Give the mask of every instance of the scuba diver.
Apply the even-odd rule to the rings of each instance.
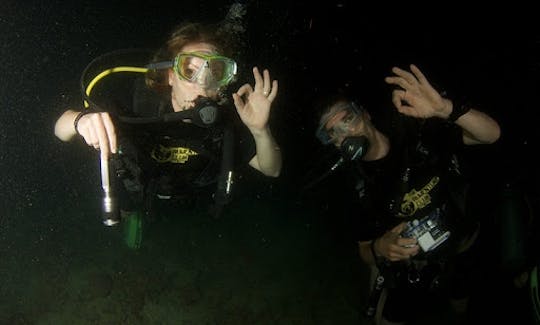
[[[357,203],[348,209],[354,224],[348,228],[357,244],[361,259],[372,268],[372,292],[366,313],[370,317],[376,316],[377,324],[393,324],[411,321],[428,310],[438,289],[450,290],[449,297],[458,317],[463,317],[475,270],[473,248],[479,229],[478,216],[474,216],[467,208],[469,198],[466,194],[469,183],[458,157],[464,145],[492,144],[500,138],[500,127],[494,119],[472,106],[446,98],[433,88],[421,71],[414,65],[410,65],[410,71],[393,67],[393,75],[385,78],[386,83],[396,87],[392,92],[392,99],[395,109],[383,112],[392,116],[387,119],[378,119],[348,96],[339,94],[324,101],[316,135],[323,145],[331,145],[339,149],[341,156],[331,170],[343,165],[350,167],[356,177]]]
[[[165,46],[145,62],[151,62],[141,68],[119,66],[104,71],[83,87],[84,109],[67,109],[55,123],[55,135],[64,142],[80,136],[90,146],[100,151],[106,225],[113,225],[124,219],[135,225],[127,242],[129,246],[139,247],[142,215],[151,216],[153,202],[157,199],[187,202],[198,199],[204,194],[213,200],[210,212],[217,217],[230,199],[233,180],[233,165],[238,152],[250,166],[269,177],[279,177],[282,161],[280,150],[268,126],[271,108],[278,92],[278,80],[272,81],[268,70],[260,71],[257,67],[253,68],[254,85],[245,83],[231,96],[242,124],[228,106],[229,99],[224,90],[237,78],[237,63],[229,57],[234,53],[232,35],[218,25],[185,22],[173,30]],[[136,72],[128,75],[139,75],[130,82],[119,82],[113,75],[124,75],[121,71]],[[235,131],[247,131],[251,133],[252,141],[237,137]],[[116,177],[109,179],[109,161]],[[85,70],[81,83],[87,78]]]

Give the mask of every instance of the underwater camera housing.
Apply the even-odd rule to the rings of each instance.
[[[408,222],[405,230],[401,233],[401,237],[414,238],[418,241],[418,244],[425,253],[433,250],[446,241],[450,236],[450,232],[442,227],[441,220],[441,209],[437,208],[431,213],[419,220],[415,219]]]

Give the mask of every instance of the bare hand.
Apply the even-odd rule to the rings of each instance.
[[[417,240],[413,238],[404,238],[399,235],[406,227],[406,223],[403,222],[398,225],[376,240],[376,251],[390,261],[397,261],[409,259],[411,257],[419,253],[419,247],[417,244]]]
[[[81,117],[78,123],[77,128],[78,133],[83,137],[88,145],[93,147],[97,150],[101,150],[101,154],[106,157],[109,157],[110,152],[115,153],[117,152],[117,139],[114,126],[109,114],[106,112],[100,112],[98,113],[90,113]]]
[[[386,77],[384,82],[398,86],[402,89],[397,89],[392,92],[392,102],[400,113],[417,118],[422,118],[437,117],[446,118],[451,110],[451,102],[447,99],[443,98],[431,85],[419,69],[411,63],[410,67],[411,73],[396,67],[392,68],[392,72],[397,76]]]
[[[245,84],[239,88],[237,92],[232,95],[236,109],[243,123],[251,130],[261,130],[267,127],[271,105],[277,94],[278,90],[278,84],[277,80],[271,81],[269,71],[265,69],[262,77],[257,67],[254,67],[253,72],[255,83],[254,89],[250,84]]]

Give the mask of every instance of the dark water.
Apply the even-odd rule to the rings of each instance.
[[[235,199],[222,219],[215,220],[198,211],[163,205],[160,221],[146,226],[143,245],[139,250],[130,250],[123,244],[121,230],[102,227],[99,208],[100,193],[97,156],[78,141],[65,145],[53,136],[53,124],[69,103],[79,101],[79,77],[86,64],[96,56],[120,48],[158,48],[174,25],[185,19],[214,21],[222,18],[231,2],[199,1],[191,3],[78,1],[4,1],[0,4],[0,167],[0,324],[370,324],[363,314],[368,289],[364,284],[369,272],[356,256],[356,246],[347,237],[349,222],[345,216],[353,194],[351,188],[337,177],[324,180],[312,190],[300,193],[303,185],[323,173],[329,162],[313,136],[316,116],[312,108],[317,97],[336,87],[358,90],[366,104],[381,108],[389,99],[383,80],[393,65],[418,64],[434,82],[463,93],[484,104],[502,125],[503,137],[495,146],[471,152],[485,205],[484,282],[478,284],[472,302],[474,320],[509,320],[523,325],[530,321],[524,290],[513,287],[512,280],[526,259],[538,259],[537,241],[526,239],[524,249],[508,257],[508,242],[523,242],[523,238],[509,238],[505,215],[525,225],[531,208],[537,218],[538,200],[538,161],[534,156],[538,148],[537,99],[540,64],[539,30],[525,9],[498,8],[490,15],[462,10],[445,17],[393,9],[373,10],[352,2],[325,1],[320,5],[288,1],[248,1],[246,45],[242,66],[247,71],[252,64],[267,68],[280,83],[280,93],[274,107],[271,127],[284,153],[284,168],[280,179],[266,179],[246,169],[241,171]],[[442,303],[426,307],[426,324],[452,323],[452,317]],[[537,235],[536,228],[530,227],[519,233]]]

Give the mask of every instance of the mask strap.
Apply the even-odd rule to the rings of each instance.
[[[157,62],[146,65],[146,68],[150,70],[159,70],[171,68],[173,67],[174,61],[163,61],[161,62]]]

